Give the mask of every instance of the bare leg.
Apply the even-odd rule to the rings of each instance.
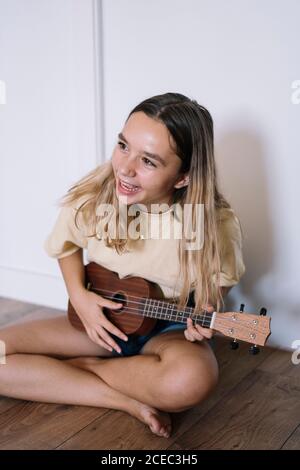
[[[100,377],[108,384],[115,389],[134,399],[138,400],[165,411],[176,412],[186,410],[198,404],[210,394],[217,382],[218,376],[217,361],[209,345],[205,342],[191,343],[184,338],[183,332],[174,331],[155,336],[148,341],[144,347],[141,355],[116,358],[112,360],[100,358],[76,358],[69,361],[75,365],[93,372]]]
[[[39,355],[21,354],[14,354],[7,357],[7,365],[2,365],[0,371],[0,394],[20,399],[50,403],[60,403],[100,407],[124,411],[130,414],[149,425],[151,431],[159,435],[166,435],[170,433],[170,421],[167,414],[159,413],[144,404],[125,395],[113,389],[93,373],[78,368],[61,360]]]
[[[2,329],[0,333],[0,339],[6,343],[7,353],[6,364],[0,365],[0,394],[20,399],[51,403],[58,403],[102,407],[124,411],[134,416],[149,426],[152,432],[158,435],[167,437],[170,433],[170,419],[167,413],[163,413],[114,389],[93,373],[79,368],[64,360],[57,359],[57,357],[69,357],[81,355],[96,355],[104,352],[101,347],[96,345],[83,333],[74,330],[64,317],[58,317],[53,319],[29,322]],[[44,350],[49,356],[42,355]]]

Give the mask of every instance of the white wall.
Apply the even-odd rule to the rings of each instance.
[[[0,105],[0,150],[1,158],[0,191],[1,224],[0,239],[0,295],[62,308],[66,307],[66,292],[56,261],[48,257],[43,248],[43,243],[57,216],[56,202],[74,182],[95,166],[102,144],[99,112],[102,108],[99,94],[101,79],[98,75],[99,55],[95,22],[97,17],[93,0],[0,0],[0,79],[6,82],[6,105]]]
[[[209,109],[215,121],[216,151],[221,187],[241,219],[245,235],[244,250],[247,271],[240,285],[231,292],[227,308],[237,308],[242,301],[247,311],[256,312],[264,305],[272,317],[272,334],[269,344],[290,348],[293,340],[300,339],[299,262],[297,246],[299,227],[296,204],[298,197],[300,105],[291,103],[292,83],[300,77],[298,56],[300,3],[296,0],[153,0],[103,0],[103,61],[103,104],[94,89],[101,80],[95,76],[97,68],[93,60],[95,44],[95,8],[90,0],[34,0],[28,1],[2,0],[0,7],[6,14],[0,21],[0,42],[2,62],[0,78],[7,81],[7,105],[0,107],[0,150],[4,157],[1,162],[1,201],[4,224],[1,233],[1,286],[0,294],[55,306],[65,306],[66,295],[55,261],[47,258],[41,246],[55,218],[54,200],[62,194],[77,177],[87,172],[102,155],[101,144],[105,143],[104,157],[109,158],[118,132],[132,107],[146,97],[169,91],[176,91],[194,98]],[[100,122],[94,117],[98,102],[104,115],[104,142],[101,138]],[[25,201],[28,212],[23,207]]]

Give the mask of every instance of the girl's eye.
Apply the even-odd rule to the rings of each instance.
[[[124,147],[126,147],[125,143],[124,143],[120,141],[118,141],[118,145],[122,148],[120,149],[124,149]]]
[[[144,157],[144,161],[146,161],[150,163],[150,166],[156,167],[157,166],[153,164],[148,158]]]

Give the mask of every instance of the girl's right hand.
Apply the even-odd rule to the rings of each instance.
[[[121,352],[120,347],[108,333],[109,332],[118,337],[126,341],[128,340],[127,336],[107,319],[103,311],[102,307],[108,307],[112,309],[118,309],[123,305],[121,304],[107,299],[93,292],[84,289],[75,300],[70,300],[76,312],[83,324],[90,339],[95,343],[110,351],[114,348],[117,352]]]

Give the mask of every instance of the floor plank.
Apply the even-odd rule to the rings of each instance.
[[[2,327],[30,320],[46,318],[55,316],[60,315],[66,315],[65,311],[61,310],[23,302],[10,299],[6,299],[0,296],[0,327]]]
[[[8,409],[0,414],[0,447],[2,450],[21,449],[46,450],[55,448],[83,429],[95,419],[105,415],[109,410],[101,408],[74,406],[59,404],[46,404],[22,401],[18,399],[18,403]]]
[[[197,428],[196,432],[189,432],[184,434],[177,443],[184,449],[266,449],[279,449],[300,421],[300,402],[299,398],[300,386],[300,380],[282,375],[278,375],[257,369],[248,374],[231,392],[205,415]]]
[[[300,450],[300,425],[297,426],[297,427],[284,444],[281,448],[281,449],[286,450]]]
[[[40,308],[40,306],[35,304],[26,303],[21,301],[17,301],[17,300],[0,297],[0,327],[23,318],[28,314],[35,310]]]
[[[17,400],[12,398],[1,396],[0,397],[0,415],[2,412],[6,412],[9,409],[13,407],[19,403],[19,400]]]

